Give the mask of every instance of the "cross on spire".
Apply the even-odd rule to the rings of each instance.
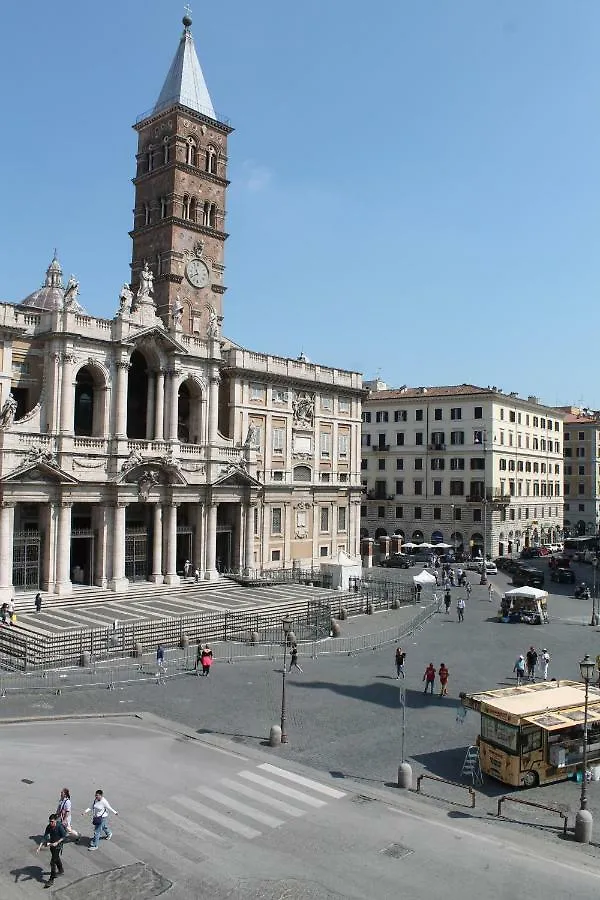
[[[188,17],[191,17],[192,9],[188,2],[184,7],[184,11]]]

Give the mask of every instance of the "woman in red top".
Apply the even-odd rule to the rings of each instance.
[[[447,696],[447,686],[449,674],[449,670],[448,669],[443,662],[442,662],[438,672],[441,688],[440,692],[440,696]]]
[[[434,685],[436,674],[435,668],[432,662],[430,662],[424,673],[423,680],[426,684],[424,691],[425,695],[428,689],[433,696]]]

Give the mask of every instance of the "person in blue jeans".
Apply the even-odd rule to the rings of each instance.
[[[89,851],[98,849],[99,841],[103,833],[108,841],[112,838],[112,833],[108,826],[108,821],[109,811],[118,816],[118,812],[112,807],[104,796],[102,789],[97,789],[95,793],[94,800],[91,806],[86,809],[82,815],[92,812],[92,823],[94,827],[94,833],[88,849]]]

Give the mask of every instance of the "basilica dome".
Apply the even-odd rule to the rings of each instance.
[[[63,284],[63,273],[59,262],[55,254],[46,272],[46,277],[43,286],[30,294],[17,305],[43,311],[51,311],[62,310],[64,305],[65,288]],[[73,301],[70,306],[71,311],[78,312],[84,312],[78,301]]]

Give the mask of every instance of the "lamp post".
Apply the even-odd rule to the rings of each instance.
[[[454,559],[456,559],[456,529],[455,508],[455,504],[453,503],[451,504],[452,516],[453,540],[453,547]]]
[[[597,574],[598,560],[596,557],[593,561],[593,579],[592,602],[592,615],[590,623],[591,626],[597,626],[599,622],[599,618],[596,609],[597,581]]]
[[[588,751],[588,700],[589,682],[594,679],[595,669],[595,662],[587,655],[579,662],[581,677],[585,684],[584,726],[583,745],[583,766],[581,787],[580,808],[576,815],[575,828],[575,841],[588,844],[591,840],[593,827],[593,818],[591,813],[587,808],[587,773]]]
[[[284,638],[284,653],[283,660],[282,683],[281,714],[280,726],[281,728],[281,743],[287,743],[286,722],[286,680],[287,658],[287,652],[288,636],[291,630],[291,620],[286,615],[282,622]]]

